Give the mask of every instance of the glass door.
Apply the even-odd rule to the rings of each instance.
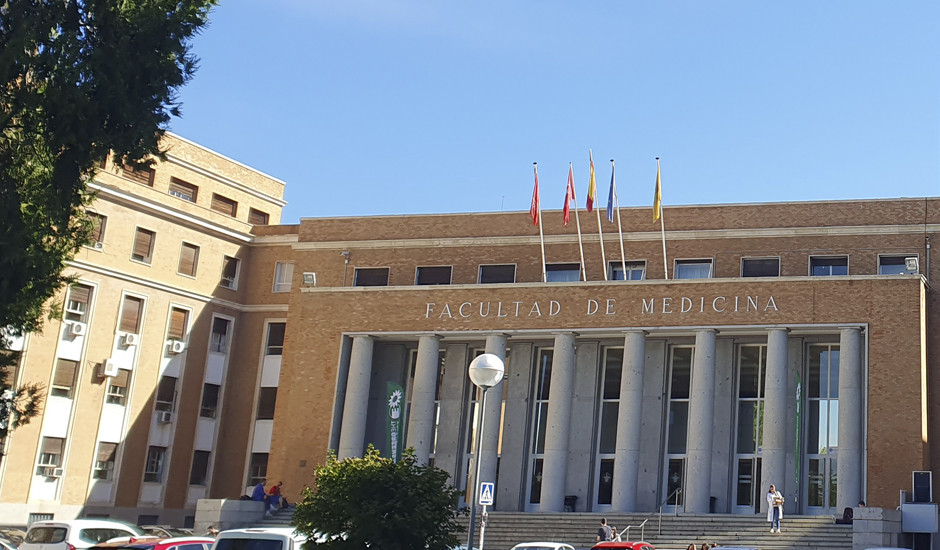
[[[665,474],[662,482],[663,498],[666,502],[664,509],[670,510],[683,509],[683,496],[681,491],[684,485],[687,450],[688,419],[692,361],[694,348],[690,346],[677,346],[670,349],[670,374],[669,378],[666,432]]]
[[[533,381],[532,416],[529,463],[528,496],[526,503],[526,511],[537,511],[539,507],[542,482],[543,461],[547,428],[547,419],[553,355],[553,349],[541,349],[538,354],[538,363],[535,370],[535,380]]]
[[[599,428],[597,447],[597,458],[595,466],[596,492],[595,511],[605,511],[610,509],[614,484],[613,478],[615,458],[621,379],[623,359],[623,347],[609,347],[604,349],[604,360],[602,373],[601,396],[601,403],[598,422]]]
[[[763,497],[763,492],[760,486],[760,476],[764,399],[764,385],[766,370],[766,345],[743,345],[738,348],[738,389],[737,400],[736,445],[734,507],[734,512],[741,514],[753,514],[759,512]]]
[[[808,512],[815,514],[836,514],[838,435],[839,346],[835,344],[812,344],[808,349],[807,406],[807,442],[806,483]]]

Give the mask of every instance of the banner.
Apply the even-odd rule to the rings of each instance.
[[[392,382],[387,382],[387,431],[386,447],[391,459],[396,462],[400,460],[403,448],[402,412],[403,400],[403,390],[401,386]]]

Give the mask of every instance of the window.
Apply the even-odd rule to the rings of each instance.
[[[742,277],[776,277],[780,275],[780,262],[779,258],[742,258],[742,270],[741,268]]]
[[[117,443],[99,442],[98,445],[95,463],[92,475],[92,479],[108,480],[112,480],[115,461]]]
[[[157,389],[155,410],[163,412],[172,412],[174,408],[176,393],[177,377],[164,375],[160,377]]]
[[[110,404],[120,405],[122,406],[126,404],[127,389],[130,370],[119,369],[118,374],[113,377],[108,377],[108,386],[106,394],[106,402]]]
[[[166,447],[158,446],[150,446],[148,450],[148,454],[145,467],[144,482],[154,482],[159,483],[162,479],[163,467],[166,451]]]
[[[136,166],[128,164],[124,164],[122,168],[122,176],[140,184],[152,187],[154,182],[155,170],[151,167],[140,165]]]
[[[277,392],[277,387],[260,387],[259,392],[258,409],[256,419],[260,420],[265,419],[273,419],[274,415]]]
[[[195,277],[198,261],[199,247],[190,243],[182,242],[178,268],[179,274]]]
[[[515,283],[515,274],[516,266],[513,264],[505,264],[503,265],[480,265],[479,270],[479,276],[478,280],[480,284],[511,283]]]
[[[198,195],[198,187],[189,183],[174,177],[172,177],[170,183],[168,193],[172,196],[179,198],[183,200],[195,203]]]
[[[212,331],[210,338],[210,351],[220,353],[227,353],[227,335],[229,330],[230,322],[229,320],[217,317],[213,318]]]
[[[269,222],[269,214],[253,208],[249,208],[248,223],[254,225],[267,225]]]
[[[138,334],[140,327],[140,323],[144,300],[140,298],[129,296],[125,296],[123,301],[119,330],[123,332]]]
[[[195,451],[193,459],[189,484],[192,485],[206,485],[208,468],[210,455],[210,451]]]
[[[434,266],[432,267],[417,267],[415,284],[420,285],[436,285],[451,284],[452,266]]]
[[[69,398],[73,398],[73,388],[78,362],[61,358],[57,360],[52,383],[50,390],[50,394],[54,396]]]
[[[389,279],[389,268],[356,268],[354,278],[354,286],[387,286]]]
[[[220,286],[234,290],[237,288],[237,281],[240,264],[240,260],[230,256],[223,256],[222,273],[220,281]]]
[[[266,478],[267,474],[267,469],[268,453],[252,453],[249,464],[248,485],[252,486],[256,485]]]
[[[918,272],[917,269],[911,270],[907,269],[907,258],[913,259],[913,267],[917,265],[918,256],[914,255],[902,256],[879,256],[878,275],[885,275],[914,274]]]
[[[188,311],[184,309],[176,307],[171,307],[169,325],[167,336],[168,339],[179,340],[185,340],[188,321]]]
[[[268,331],[266,351],[266,355],[282,355],[286,323],[280,322],[282,323],[270,323],[268,326]]]
[[[36,475],[45,475],[47,476],[52,474],[51,470],[62,466],[62,459],[64,444],[64,438],[50,437],[43,437],[42,440],[39,458],[36,471]]]
[[[548,264],[545,266],[546,272],[546,282],[573,282],[580,281],[580,264],[574,263],[565,263],[563,264]]]
[[[237,216],[237,209],[238,203],[232,199],[215,193],[213,192],[210,205],[211,210],[233,217]]]
[[[284,292],[289,292],[291,287],[292,277],[294,265],[292,262],[277,262],[275,270],[273,292],[277,293]]]
[[[102,249],[104,238],[107,220],[107,216],[92,212],[88,212],[88,216],[92,226],[89,246],[96,249]]]
[[[220,389],[220,384],[204,383],[201,407],[200,412],[200,416],[206,418],[216,418]]]
[[[132,252],[131,259],[143,263],[150,264],[152,260],[152,255],[155,238],[155,232],[141,228],[137,228]]]
[[[65,320],[86,323],[88,308],[93,290],[92,286],[80,284],[74,284],[69,287],[69,293],[66,302],[64,316]]]
[[[844,276],[848,274],[848,256],[833,256],[831,257],[810,257],[810,276]]]
[[[677,260],[675,263],[675,268],[674,279],[693,279],[710,278],[712,273],[712,260],[707,259],[703,260]]]
[[[608,271],[608,280],[644,280],[646,265],[644,261],[640,261],[626,262],[626,276],[624,276],[624,263],[617,261],[610,261]]]

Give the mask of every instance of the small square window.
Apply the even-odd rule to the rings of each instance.
[[[137,183],[151,187],[153,186],[155,171],[153,168],[145,165],[137,165],[123,164],[122,171],[122,176]]]
[[[444,285],[451,284],[452,270],[452,266],[429,266],[427,267],[418,267],[416,270],[416,285]]]
[[[136,261],[144,263],[149,265],[152,260],[152,256],[155,238],[155,232],[141,228],[137,228],[131,258]]]
[[[780,262],[779,258],[742,258],[742,277],[778,277],[780,274]]]
[[[174,177],[172,177],[170,183],[168,193],[172,196],[179,198],[186,201],[195,203],[198,195],[198,187],[194,185]]]
[[[546,272],[546,282],[575,282],[580,281],[580,264],[574,263],[564,263],[562,264],[548,264],[545,266]]]
[[[206,418],[216,418],[218,404],[220,391],[220,384],[204,383],[204,387],[200,412],[200,416]]]
[[[202,486],[206,485],[210,454],[212,454],[208,451],[194,451],[194,455],[193,459],[189,484]]]
[[[69,398],[73,398],[73,389],[78,367],[78,362],[71,360],[61,358],[57,360],[52,383],[50,389],[50,394],[53,396]]]
[[[156,395],[156,399],[155,410],[163,412],[173,412],[175,405],[177,383],[178,379],[172,376],[162,375],[159,380]]]
[[[631,280],[636,281],[645,279],[645,273],[646,265],[645,261],[629,261],[625,263],[626,271],[626,277],[624,274],[624,263],[617,261],[609,261],[608,280]]]
[[[234,200],[224,196],[214,193],[213,192],[210,204],[210,209],[228,216],[235,217],[237,214],[238,203]]]
[[[93,479],[108,480],[112,479],[115,462],[117,443],[99,442],[97,452],[95,463],[92,475]]]
[[[710,278],[712,273],[712,260],[707,259],[703,260],[677,260],[675,264],[675,270],[674,279],[695,279]]]
[[[144,303],[143,299],[131,296],[124,296],[119,326],[119,331],[127,333],[139,334],[141,316]]]
[[[89,304],[93,291],[93,287],[82,284],[74,284],[69,287],[69,293],[66,302],[64,316],[65,320],[86,323]]]
[[[848,275],[848,256],[830,256],[828,257],[810,257],[810,276],[843,276]]]
[[[231,322],[230,320],[222,318],[214,317],[212,324],[212,330],[210,338],[210,351],[218,353],[227,353],[228,349],[228,334]]]
[[[268,213],[252,208],[249,209],[248,223],[252,225],[267,225],[269,222],[269,217]]]
[[[183,242],[181,248],[178,266],[178,273],[186,276],[195,277],[198,263],[199,253],[200,247],[189,243]]]
[[[252,453],[250,460],[249,466],[248,481],[247,485],[252,486],[256,485],[267,477],[267,471],[268,453]]]
[[[126,403],[127,389],[130,370],[119,369],[118,374],[112,377],[108,377],[108,386],[106,394],[106,403],[111,404],[124,406]]]
[[[52,473],[49,471],[62,466],[62,458],[64,447],[65,438],[49,437],[43,437],[42,439],[39,457],[36,471],[36,475],[48,475]]]
[[[515,283],[516,266],[513,264],[503,264],[501,265],[479,265],[479,284]]]
[[[389,283],[389,268],[356,268],[354,278],[354,286],[387,286]]]
[[[144,479],[145,482],[153,482],[158,483],[162,481],[162,477],[166,448],[161,446],[149,446],[145,468]]]
[[[237,289],[237,282],[240,265],[240,260],[234,257],[228,256],[223,256],[222,271],[221,277],[219,285],[225,288],[233,290]]]

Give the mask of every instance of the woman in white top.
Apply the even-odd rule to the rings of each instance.
[[[767,521],[771,523],[770,533],[780,533],[780,521],[783,516],[783,508],[784,498],[780,492],[776,490],[774,485],[771,485],[766,497],[768,505]]]

